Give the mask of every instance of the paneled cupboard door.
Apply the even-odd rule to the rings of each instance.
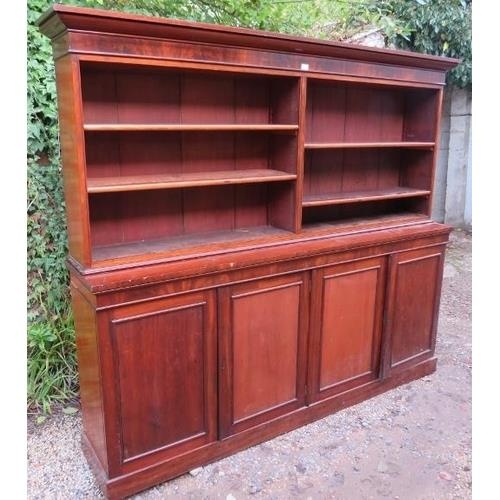
[[[308,275],[303,272],[282,277],[267,278],[219,289],[219,349],[220,415],[219,427],[221,438],[278,417],[305,405],[305,391],[308,313]]]
[[[389,323],[388,328],[391,348],[390,359],[387,357],[390,369],[394,369],[417,362],[432,355],[435,347],[435,343],[444,258],[444,251],[442,247],[431,247],[399,253],[391,256],[390,280],[388,310]]]
[[[386,267],[386,261],[383,257],[335,265],[313,271],[311,302],[311,324],[309,378],[308,382],[310,402],[321,400],[364,384],[379,377]]]
[[[112,376],[105,378],[114,382],[112,389],[113,401],[109,423],[116,428],[107,434],[119,437],[115,451],[117,461],[125,470],[147,464],[150,459],[158,460],[190,450],[217,439],[216,432],[216,400],[216,320],[215,291],[192,293],[113,309],[109,316],[106,340],[110,343],[111,363],[104,366],[113,371]]]

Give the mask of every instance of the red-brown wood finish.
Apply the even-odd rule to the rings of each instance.
[[[96,330],[95,305],[89,302],[79,289],[76,282],[72,281],[71,286],[71,294],[76,334],[77,355],[79,371],[80,397],[84,430],[87,440],[93,448],[100,468],[108,474],[108,463],[106,445],[106,432],[103,419],[103,408],[102,379],[99,358],[98,341],[96,337]]]
[[[112,443],[115,460],[115,470],[125,472],[138,469],[155,461],[164,459],[216,440],[216,416],[217,412],[216,373],[216,316],[214,292],[199,292],[115,308],[99,315],[104,326],[101,339],[103,372],[110,383],[106,410],[112,422],[109,431],[120,437]]]
[[[311,360],[309,368],[310,401],[322,399],[364,384],[379,377],[383,312],[384,302],[386,257],[380,257],[342,264],[313,271],[312,280],[311,315],[311,332],[310,351],[318,358]]]
[[[86,267],[91,264],[89,216],[88,200],[85,192],[85,153],[83,145],[82,116],[79,66],[78,57],[67,55],[55,61],[56,80],[60,129],[60,139],[61,155],[64,166],[63,173],[69,253]]]
[[[399,253],[391,256],[391,277],[387,307],[390,320],[389,329],[389,335],[391,348],[390,365],[391,369],[410,363],[414,363],[418,359],[432,355],[434,351],[443,267],[444,251],[442,247],[423,249]]]
[[[304,274],[267,279],[221,288],[219,292],[219,338],[220,422],[220,436],[224,437],[287,413],[305,404],[305,386],[308,316],[308,276]]]
[[[444,251],[450,228],[430,220],[443,87],[447,70],[458,64],[456,60],[401,51],[383,50],[251,30],[56,5],[39,21],[41,30],[52,39],[56,70],[69,244],[68,263],[76,331],[84,431],[82,441],[83,450],[107,498],[124,497],[435,371],[434,353]]]

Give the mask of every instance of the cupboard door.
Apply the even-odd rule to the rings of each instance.
[[[224,437],[285,414],[305,404],[305,383],[308,316],[307,311],[308,281],[305,272],[281,277],[265,279],[223,288],[219,292],[220,356],[220,435]]]
[[[442,247],[435,247],[404,252],[391,256],[390,280],[388,310],[388,328],[390,340],[391,352],[387,359],[391,369],[420,361],[425,358],[432,356],[434,350],[444,258],[444,251]]]
[[[109,323],[109,341],[111,345],[114,388],[114,421],[120,422],[112,435],[119,435],[118,460],[120,464],[132,467],[143,465],[150,459],[158,460],[193,449],[216,439],[216,338],[215,293],[211,291],[189,294],[113,309]]]
[[[309,375],[310,401],[321,400],[361,385],[379,377],[386,265],[386,259],[382,257],[335,265],[313,271],[311,305],[311,334]]]

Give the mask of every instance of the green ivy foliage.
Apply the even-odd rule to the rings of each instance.
[[[77,392],[76,365],[74,358],[74,331],[72,327],[68,296],[68,276],[65,264],[67,242],[59,149],[55,82],[50,41],[40,33],[34,23],[50,4],[49,0],[29,0],[27,16],[27,47],[28,51],[27,68],[27,235],[27,262],[28,282],[27,313],[28,321],[27,344],[27,371],[28,407],[49,412],[53,402],[69,397]]]

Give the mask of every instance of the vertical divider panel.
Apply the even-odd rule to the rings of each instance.
[[[275,102],[270,102],[271,114],[271,119],[286,123],[299,123],[299,129],[295,136],[279,135],[273,136],[273,146],[270,155],[271,163],[275,169],[294,173],[299,176],[299,170],[303,170],[302,162],[299,145],[301,134],[300,120],[303,114],[300,110],[302,101],[305,97],[301,89],[301,79],[291,79],[280,82],[272,83],[271,99]],[[268,214],[269,224],[289,231],[298,232],[300,228],[300,220],[298,190],[302,180],[297,179],[290,183],[286,182],[268,188],[269,195]],[[282,95],[278,95],[278,90],[282,90]]]
[[[382,381],[390,376],[391,364],[391,345],[392,339],[393,317],[389,308],[389,304],[393,303],[395,290],[397,268],[396,270],[397,254],[392,254],[387,256],[387,277],[384,295],[384,307],[381,344],[380,377]]]
[[[233,366],[231,362],[228,362],[228,355],[232,352],[233,348],[230,320],[232,312],[231,293],[230,287],[221,287],[217,289],[217,299],[218,309],[217,313],[218,335],[218,391],[219,395],[218,404],[218,440],[222,439],[226,437],[233,421],[233,414],[232,405],[227,402],[232,400],[233,386],[232,382],[233,376]],[[227,388],[223,393],[222,388]]]
[[[304,191],[304,179],[305,157],[305,151],[304,146],[306,133],[307,91],[307,77],[301,76],[299,84],[298,131],[297,140],[297,174],[295,196],[295,231],[300,231],[302,227],[302,203]]]

